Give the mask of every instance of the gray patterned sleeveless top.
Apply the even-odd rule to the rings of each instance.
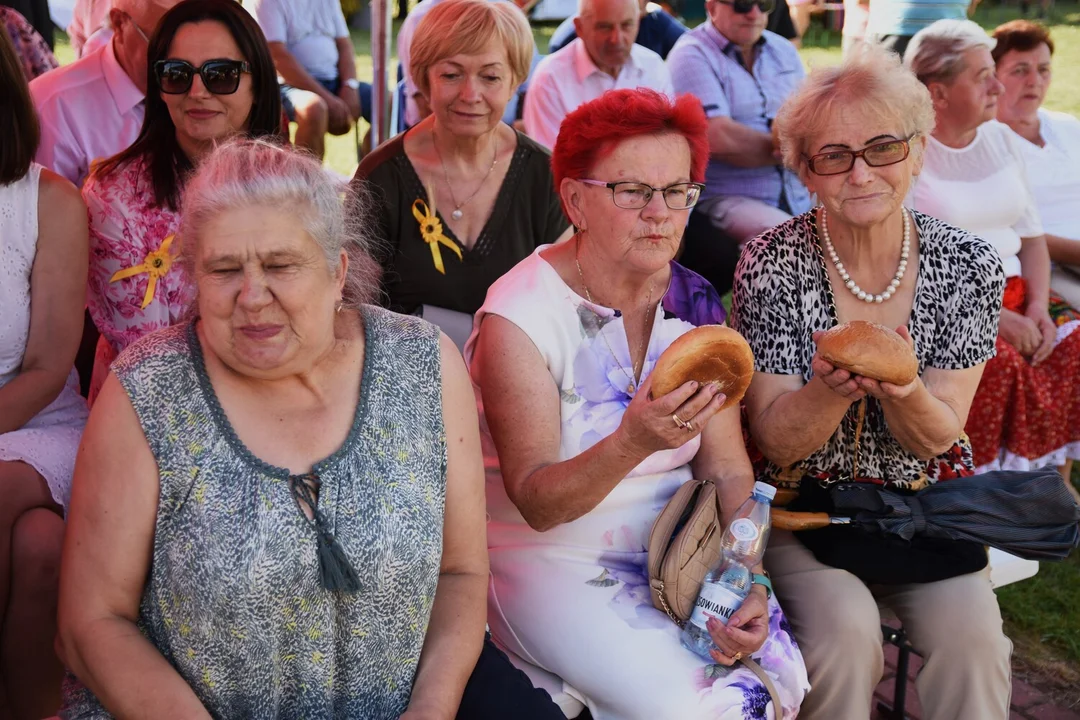
[[[242,444],[223,413],[207,375],[194,325],[176,326],[144,338],[125,351],[112,367],[130,398],[160,470],[160,492],[151,570],[140,608],[139,628],[186,680],[214,718],[397,718],[407,707],[432,606],[440,568],[447,457],[443,415],[438,331],[425,321],[365,305],[363,312],[366,342],[360,400],[349,436],[339,451],[312,467],[321,484],[317,504],[362,582],[358,594],[325,591],[320,585],[315,532],[290,493],[289,471],[262,463]],[[89,690],[68,682],[63,718],[109,718]]]

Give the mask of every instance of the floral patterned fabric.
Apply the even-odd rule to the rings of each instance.
[[[22,61],[24,76],[28,82],[49,71],[59,67],[59,63],[44,39],[20,13],[8,7],[0,6],[0,23],[4,28],[11,40],[17,56]]]
[[[1051,292],[1050,314],[1057,327],[1056,343],[1050,357],[1035,367],[1014,347],[1001,336],[996,339],[996,357],[988,362],[973,401],[966,426],[974,451],[974,461],[983,472],[997,469],[1028,470],[1048,465],[1061,466],[1068,459],[1080,458],[1080,331],[1080,313]],[[1006,286],[1004,308],[1022,313],[1026,305],[1026,284],[1021,276],[1012,276]]]
[[[675,718],[686,719],[794,718],[808,685],[804,662],[776,600],[769,601],[771,634],[756,658],[774,679],[783,703],[782,713],[771,707],[766,690],[749,670],[740,667],[730,671],[704,661],[680,645],[678,627],[652,606],[647,581],[647,542],[654,519],[679,486],[691,477],[690,463],[701,445],[698,437],[679,448],[652,454],[619,483],[597,507],[579,519],[542,533],[531,529],[505,493],[498,460],[483,413],[483,401],[477,389],[487,474],[488,532],[492,577],[489,598],[489,623],[495,640],[521,657],[558,675],[585,697],[595,720]],[[487,313],[510,319],[529,336],[541,354],[560,392],[561,433],[559,461],[566,460],[587,450],[616,429],[631,399],[627,369],[631,365],[621,312],[586,301],[568,287],[537,251],[493,285],[477,317],[476,328]],[[672,279],[656,313],[641,377],[648,375],[662,351],[682,334],[696,326],[723,323],[725,314],[715,290],[699,276],[672,262]],[[467,361],[471,360],[476,332],[464,349]]]
[[[151,254],[162,250],[163,243],[178,230],[180,214],[155,204],[149,171],[140,160],[126,163],[107,176],[92,172],[83,187],[83,197],[88,207],[90,230],[90,248],[88,302],[90,313],[104,341],[99,343],[90,395],[92,400],[105,379],[110,362],[128,345],[146,334],[176,324],[194,299],[194,288],[188,281],[179,263],[166,261],[162,268],[164,274],[154,279],[153,293],[148,293],[152,275],[146,271],[113,281],[115,273],[144,264]],[[164,253],[174,259],[180,250],[175,242],[170,241]]]

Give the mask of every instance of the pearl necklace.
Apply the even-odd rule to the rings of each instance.
[[[903,217],[903,236],[899,266],[887,289],[882,294],[875,294],[869,293],[860,288],[850,276],[840,259],[831,241],[827,224],[826,209],[822,205],[820,227],[821,237],[827,251],[839,275],[850,292],[861,300],[870,303],[883,303],[891,298],[899,286],[906,272],[910,248],[910,223],[909,214],[905,209],[901,209]]]

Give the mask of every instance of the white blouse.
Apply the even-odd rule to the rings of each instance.
[[[1001,254],[1007,278],[1022,274],[1018,256],[1022,239],[1043,234],[1042,222],[1029,183],[1024,156],[1019,147],[1020,139],[1009,127],[996,121],[990,121],[979,127],[975,139],[965,148],[951,148],[930,137],[922,170],[909,196],[909,205],[915,209],[966,230],[990,242]]]
[[[1070,239],[1080,240],[1080,120],[1068,114],[1040,109],[1038,113],[1041,134],[1045,144],[1042,148],[1020,137],[1017,142],[1026,163],[1032,191],[1034,195],[1045,232]]]

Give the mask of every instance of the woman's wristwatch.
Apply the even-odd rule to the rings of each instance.
[[[766,589],[767,599],[771,599],[773,592],[772,583],[767,571],[762,574],[756,573],[752,574],[752,585],[755,584],[763,586]]]

